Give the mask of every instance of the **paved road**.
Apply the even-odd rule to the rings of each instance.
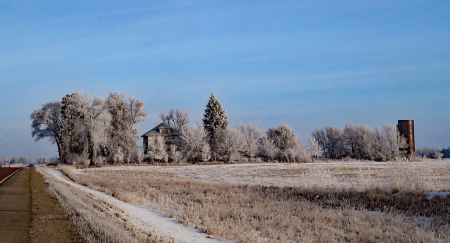
[[[31,225],[31,203],[30,180],[30,176],[31,168],[25,168],[18,172],[0,185],[0,242],[4,243],[15,242],[29,242],[29,232]]]
[[[0,168],[0,185],[2,181],[10,175],[16,171],[22,169],[20,168]]]

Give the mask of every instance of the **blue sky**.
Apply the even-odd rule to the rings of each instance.
[[[123,91],[143,100],[150,117],[138,126],[141,132],[151,129],[156,122],[159,111],[177,107],[189,110],[193,121],[200,121],[211,92],[215,93],[225,109],[232,125],[240,121],[246,123],[258,122],[263,130],[286,123],[294,129],[304,143],[307,132],[330,125],[342,128],[348,123],[374,125],[396,124],[399,119],[415,119],[416,147],[450,147],[450,17],[450,3],[445,1],[201,1],[86,1],[1,1],[0,9],[0,132],[3,136],[0,142],[0,157],[23,156],[33,158],[56,155],[56,146],[46,141],[33,142],[29,114],[44,103],[61,99],[64,95],[83,90],[93,95],[104,96],[110,91]]]

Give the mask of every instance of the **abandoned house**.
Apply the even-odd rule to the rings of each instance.
[[[152,129],[141,136],[142,138],[143,136],[143,141],[144,151],[147,152],[149,144],[150,142],[150,144],[155,142],[156,137],[160,136],[164,138],[164,141],[167,149],[171,146],[170,145],[174,144],[177,146],[179,146],[181,142],[181,137],[180,139],[181,134],[180,132],[162,123]]]

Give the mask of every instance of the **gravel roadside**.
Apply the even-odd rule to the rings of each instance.
[[[34,167],[31,171],[30,179],[31,201],[31,212],[32,218],[30,230],[29,232],[30,242],[46,242],[50,243],[55,242],[61,243],[78,242],[84,242],[78,233],[78,232],[72,223],[70,215],[63,209],[56,198],[47,191],[47,184],[44,180],[41,174],[37,172]]]

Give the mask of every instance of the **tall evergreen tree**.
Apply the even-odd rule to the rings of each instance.
[[[205,129],[208,133],[211,139],[216,134],[219,130],[223,130],[227,128],[229,124],[228,118],[225,114],[225,110],[222,109],[222,106],[220,102],[212,92],[208,103],[206,107],[203,121],[203,125]]]

